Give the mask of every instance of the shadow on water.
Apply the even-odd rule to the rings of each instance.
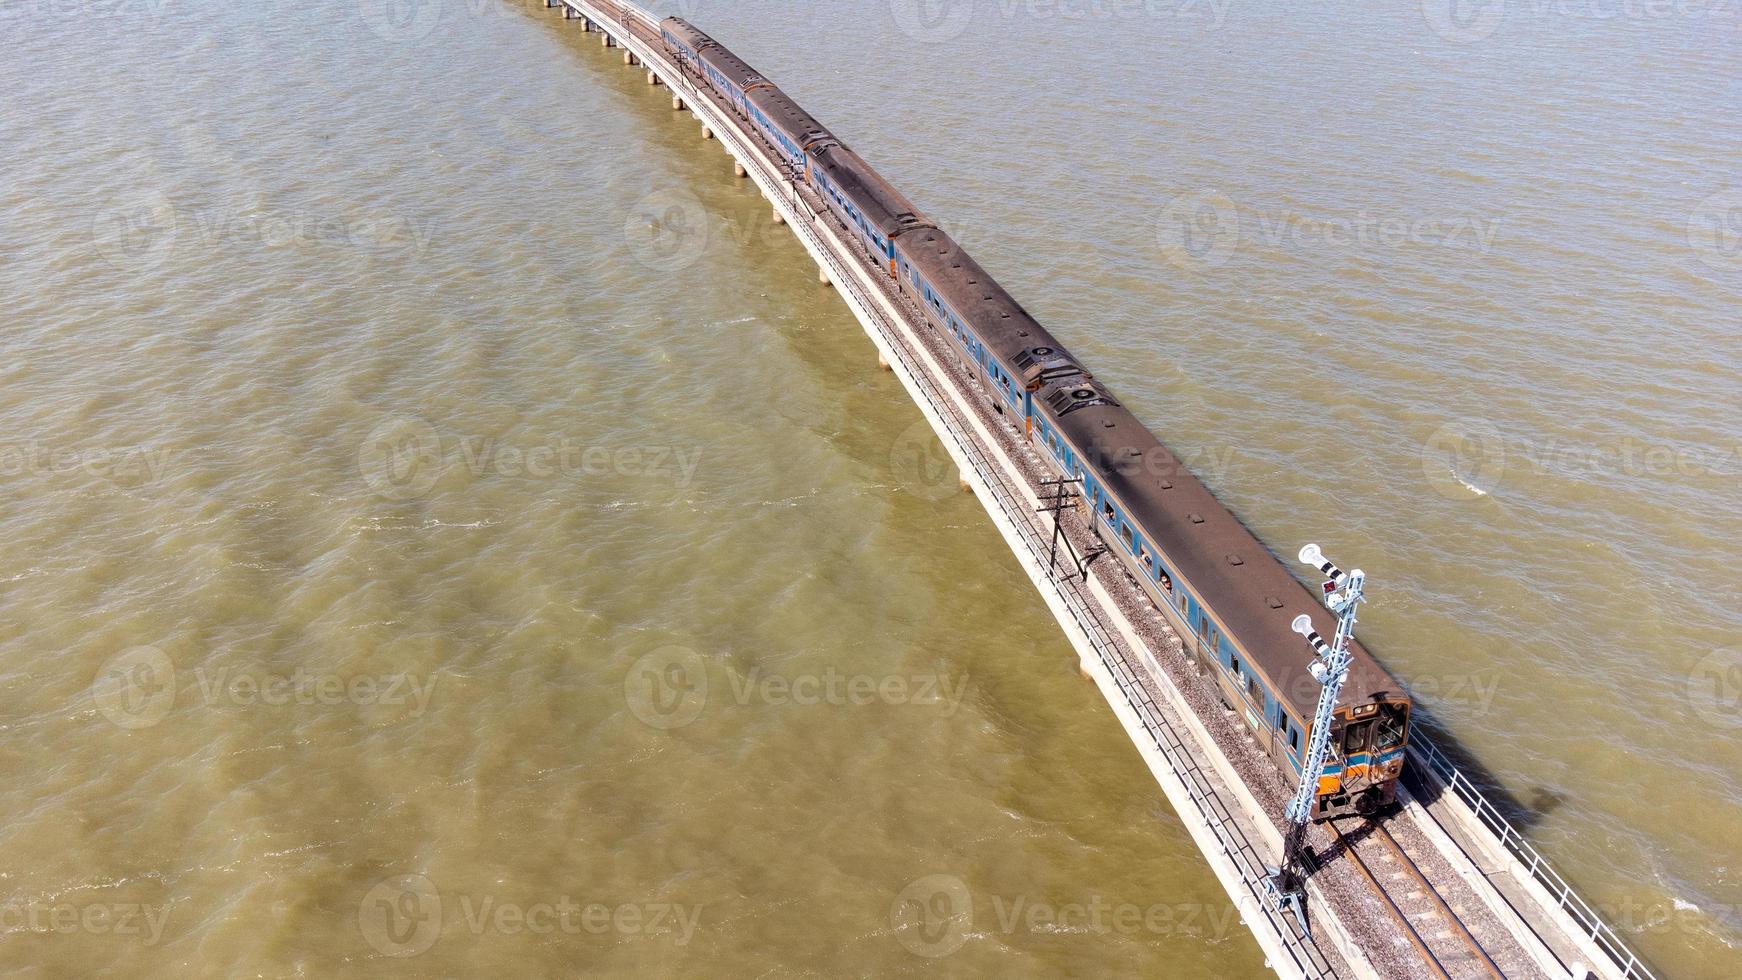
[[[1547,787],[1537,786],[1524,791],[1523,797],[1506,787],[1495,774],[1465,747],[1433,716],[1432,712],[1418,701],[1414,706],[1412,726],[1418,731],[1424,731],[1438,748],[1481,793],[1492,807],[1520,833],[1527,832],[1561,807],[1565,798]],[[1405,773],[1406,785],[1425,806],[1437,802],[1450,788],[1438,777],[1430,779],[1412,765]]]

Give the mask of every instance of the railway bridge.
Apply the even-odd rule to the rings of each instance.
[[[1279,977],[1287,978],[1519,978],[1655,980],[1649,968],[1547,862],[1451,753],[1417,730],[1413,732],[1399,810],[1376,819],[1358,818],[1317,824],[1308,835],[1312,861],[1305,922],[1274,901],[1264,885],[1284,846],[1277,820],[1288,794],[1238,721],[1191,679],[1194,669],[1176,637],[1115,562],[1081,568],[1061,556],[1095,551],[1096,531],[1074,508],[1056,506],[1058,490],[1033,454],[989,408],[990,400],[924,319],[867,260],[820,201],[698,76],[666,53],[657,16],[624,0],[543,0],[644,73],[653,92],[669,91],[672,110],[693,113],[702,139],[719,141],[739,178],[752,180],[770,204],[772,222],[787,225],[863,326],[878,355],[913,399],[1054,615],[1078,655],[1080,671],[1096,683]]]

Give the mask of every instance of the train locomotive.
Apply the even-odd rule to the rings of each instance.
[[[1299,780],[1320,687],[1308,670],[1314,656],[1290,623],[1304,613],[1321,635],[1333,635],[1336,621],[1323,606],[1110,391],[949,236],[783,91],[724,46],[678,17],[661,24],[664,47],[707,86],[721,95],[764,141],[769,156],[794,182],[810,187],[849,236],[947,341],[996,409],[1061,477],[1081,487],[1079,500],[1103,541],[1177,632],[1200,678],[1240,720],[1288,786]],[[1317,787],[1314,819],[1376,812],[1393,803],[1408,741],[1412,703],[1407,691],[1359,643],[1350,643],[1354,660],[1333,720],[1331,756]]]

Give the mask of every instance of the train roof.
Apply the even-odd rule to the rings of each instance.
[[[843,193],[851,199],[865,217],[887,235],[893,236],[906,231],[932,226],[930,220],[908,199],[848,147],[838,144],[813,151],[817,162]]]
[[[770,84],[747,93],[746,99],[757,106],[777,126],[802,147],[819,140],[832,138],[832,133],[777,86]]]
[[[897,246],[929,281],[933,289],[958,315],[969,319],[985,343],[1008,361],[1013,361],[1022,350],[1042,346],[1063,349],[1058,341],[1034,318],[974,259],[945,230],[928,228],[897,239]]]
[[[1337,620],[1165,445],[1125,407],[1111,404],[1079,410],[1057,419],[1055,423],[1092,456],[1099,477],[1166,559],[1208,605],[1253,661],[1297,712],[1310,719],[1321,685],[1308,673],[1313,656],[1307,642],[1290,628],[1294,618],[1304,613],[1327,640],[1334,635]],[[1407,691],[1356,642],[1350,643],[1354,661],[1339,704],[1345,706],[1384,697],[1405,698]]]
[[[763,75],[725,46],[716,41],[711,45],[698,51],[698,58],[724,74],[742,89],[759,83],[770,84]]]
[[[691,48],[698,51],[705,45],[715,45],[719,44],[712,37],[682,18],[673,16],[667,18],[661,22],[662,28],[681,40],[689,44]]]

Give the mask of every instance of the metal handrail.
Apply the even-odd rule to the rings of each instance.
[[[1419,752],[1420,759],[1437,777],[1471,808],[1478,819],[1548,892],[1596,947],[1610,959],[1623,977],[1633,980],[1656,980],[1655,976],[1640,958],[1590,904],[1583,899],[1511,822],[1464,773],[1424,732],[1417,728],[1410,735],[1410,746]]]

